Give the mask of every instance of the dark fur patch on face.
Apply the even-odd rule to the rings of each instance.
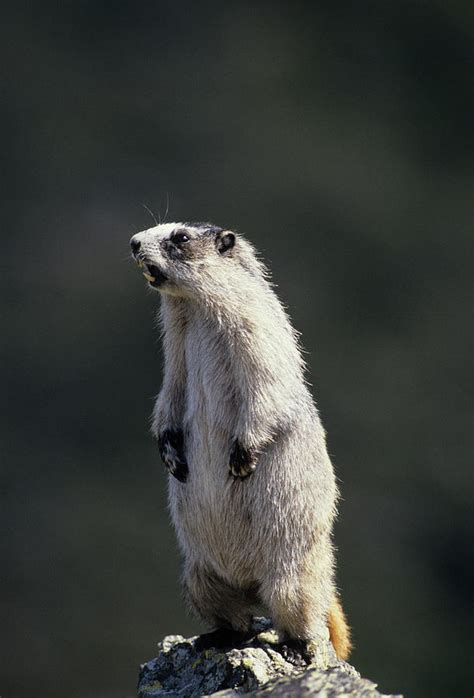
[[[183,251],[180,246],[175,245],[171,240],[162,240],[162,247],[169,256],[174,259],[184,259],[185,255]]]
[[[206,234],[215,235],[223,231],[224,229],[209,222],[187,222],[183,225],[186,227],[191,227],[197,229]]]
[[[208,248],[206,243],[210,240],[214,242],[217,250],[221,255],[230,252],[235,242],[235,235],[231,232],[222,227],[216,226],[209,222],[185,222],[173,230],[169,237],[161,241],[161,247],[168,257],[174,260],[185,263],[190,260],[196,260],[200,258],[205,257],[208,252]]]
[[[193,234],[185,227],[181,226],[174,229],[169,238],[162,240],[161,244],[162,248],[170,258],[177,260],[185,261],[187,259],[193,257],[192,247],[193,239]],[[189,223],[185,225],[189,227]]]

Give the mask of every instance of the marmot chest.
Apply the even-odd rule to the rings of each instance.
[[[197,317],[189,321],[185,339],[186,381],[186,424],[191,431],[198,429],[212,439],[213,435],[219,434],[224,438],[233,432],[236,418],[238,393],[236,386],[236,380],[225,335],[209,322]]]

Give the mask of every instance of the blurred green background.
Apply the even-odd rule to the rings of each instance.
[[[3,166],[0,173],[2,197],[2,403],[0,693],[5,698],[115,698],[134,695],[138,664],[154,656],[156,642],[166,633],[195,633],[202,627],[186,616],[179,592],[179,560],[166,509],[164,472],[146,426],[161,379],[160,344],[153,320],[160,297],[149,293],[129,256],[128,237],[153,224],[142,203],[169,220],[210,220],[245,233],[263,253],[308,353],[309,376],[325,424],[344,499],[336,531],[339,584],[355,638],[354,664],[384,690],[425,698],[473,695],[469,655],[473,625],[470,605],[474,576],[471,558],[468,372],[469,260],[472,215],[469,141],[473,112],[470,79],[471,3],[462,1],[193,3],[76,1],[46,2],[3,5],[1,26]]]

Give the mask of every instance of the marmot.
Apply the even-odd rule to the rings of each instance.
[[[338,657],[345,659],[350,652],[350,633],[335,589],[333,548],[331,534],[338,494],[332,465],[327,453],[325,434],[304,377],[304,365],[296,333],[270,283],[267,269],[259,259],[253,246],[241,235],[208,223],[165,223],[131,237],[132,252],[150,286],[161,293],[160,319],[164,346],[164,380],[153,413],[153,431],[169,475],[169,501],[171,516],[184,557],[184,590],[190,606],[205,621],[216,629],[214,640],[221,633],[247,634],[257,604],[266,606],[277,629],[293,649],[329,633]]]

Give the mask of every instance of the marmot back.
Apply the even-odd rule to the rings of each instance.
[[[209,634],[209,642],[229,642],[229,633],[246,633],[257,604],[264,604],[288,644],[303,650],[307,641],[330,634],[338,656],[346,658],[350,650],[349,630],[335,590],[331,534],[337,499],[335,479],[318,413],[304,380],[304,366],[296,334],[268,279],[268,274],[251,244],[240,235],[210,224],[171,223],[160,225],[131,237],[132,252],[150,286],[161,293],[160,317],[165,359],[163,383],[153,412],[153,428],[163,460],[168,469],[170,511],[184,557],[184,586],[189,606],[217,631]]]

